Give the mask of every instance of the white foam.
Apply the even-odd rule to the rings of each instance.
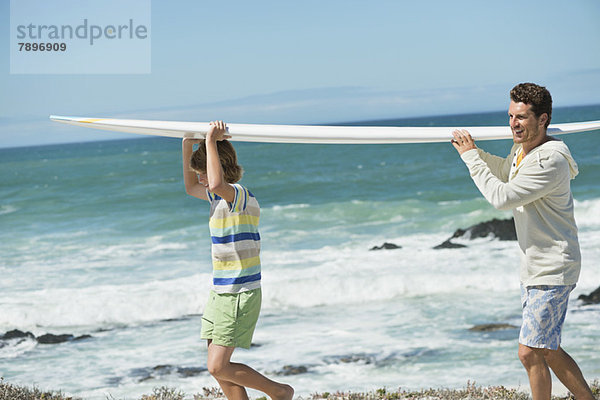
[[[264,309],[308,308],[312,307],[387,301],[397,298],[427,295],[462,293],[473,290],[494,291],[512,290],[519,287],[516,278],[516,251],[514,242],[501,242],[482,239],[470,241],[468,249],[432,250],[433,246],[445,240],[439,235],[415,235],[390,239],[402,245],[403,249],[393,250],[369,251],[370,247],[385,240],[377,239],[370,243],[356,239],[339,246],[324,246],[318,249],[282,250],[262,250],[264,299],[263,304]],[[211,283],[210,261],[200,266],[193,260],[170,264],[160,257],[152,268],[168,272],[167,266],[183,271],[195,271],[201,266],[203,273],[169,279],[169,273],[162,273],[160,279],[153,278],[150,272],[136,281],[128,276],[127,270],[141,260],[151,262],[153,256],[167,249],[182,250],[188,247],[177,243],[166,243],[158,238],[145,241],[154,243],[143,251],[144,243],[116,245],[75,256],[72,266],[58,264],[65,258],[53,261],[54,267],[65,273],[86,259],[86,273],[77,275],[81,283],[77,286],[61,286],[61,280],[55,280],[44,289],[7,291],[0,295],[0,331],[14,328],[37,330],[48,327],[67,329],[71,327],[101,327],[117,325],[133,325],[151,321],[174,318],[201,312]],[[117,274],[108,284],[101,279],[92,280],[89,275],[106,274],[102,268],[109,261],[118,265]],[[55,270],[46,266],[37,273],[48,274]]]
[[[42,290],[19,292],[0,297],[0,331],[6,331],[15,328],[31,331],[35,334],[44,333],[50,328],[60,331],[65,331],[113,326],[139,324],[147,322],[181,317],[187,315],[200,313],[204,305],[210,282],[210,274],[199,274],[193,276],[163,281],[154,281],[137,284],[111,285],[101,285],[83,288],[50,288]]]
[[[283,210],[297,209],[308,208],[310,207],[310,204],[302,203],[297,204],[279,205],[275,205],[271,207],[271,211],[272,210],[276,212],[279,212]],[[267,208],[263,209],[266,210],[266,209]]]
[[[600,228],[600,199],[591,199],[580,201],[574,200],[575,217],[578,227],[583,228]]]
[[[3,342],[4,346],[0,348],[0,359],[5,359],[16,358],[25,353],[33,349],[37,344],[36,340],[29,338],[23,339],[14,339]]]
[[[3,205],[1,206],[0,207],[0,215],[4,215],[13,213],[18,211],[20,209],[15,206],[11,205]]]
[[[416,235],[409,238],[397,238],[390,241],[403,244],[403,249],[391,250],[368,251],[369,246],[365,244],[335,247],[331,246],[310,250],[263,252],[264,306],[276,308],[297,307],[313,307],[325,305],[348,304],[390,300],[395,298],[447,293],[463,293],[469,290],[502,291],[519,289],[516,271],[518,260],[514,242],[503,242],[481,239],[469,242],[466,249],[432,250],[433,245],[444,241],[438,239],[437,243],[431,235]]]

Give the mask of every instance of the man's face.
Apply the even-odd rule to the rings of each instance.
[[[513,136],[513,142],[522,144],[534,142],[539,139],[544,133],[545,120],[547,119],[547,114],[542,114],[538,119],[532,110],[530,105],[524,103],[511,101],[508,112],[509,118],[509,122]]]

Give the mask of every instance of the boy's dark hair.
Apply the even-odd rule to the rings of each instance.
[[[243,172],[243,168],[238,164],[236,151],[231,143],[228,140],[216,141],[220,161],[226,182],[231,183],[236,183],[242,178]],[[207,168],[207,160],[205,140],[201,140],[197,150],[193,152],[190,162],[191,169],[205,173]]]
[[[550,123],[552,114],[552,98],[550,92],[545,87],[532,83],[520,83],[511,90],[510,95],[511,100],[517,103],[521,102],[525,104],[531,105],[531,109],[537,118],[538,118],[545,113],[549,116],[545,126],[547,128]]]

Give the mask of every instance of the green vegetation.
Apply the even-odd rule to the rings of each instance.
[[[390,390],[386,388],[382,388],[367,392],[326,392],[313,394],[306,400],[466,400],[530,400],[529,394],[502,386],[481,387],[469,382],[464,389],[430,389],[415,391],[407,391],[400,388],[396,390]],[[85,400],[80,398],[63,395],[59,392],[47,392],[41,391],[36,388],[28,388],[14,385],[4,382],[3,378],[0,378],[0,400]],[[220,389],[216,388],[203,388],[203,393],[189,396],[179,390],[162,386],[153,390],[152,394],[143,395],[139,400],[212,400],[225,398]],[[600,399],[600,381],[595,381],[590,384],[595,397]],[[561,397],[553,396],[553,400],[574,400],[573,396],[569,394]],[[110,396],[106,400],[120,400]],[[266,396],[254,400],[267,400]]]

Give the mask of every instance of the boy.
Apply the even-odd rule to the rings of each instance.
[[[236,183],[241,179],[243,170],[237,163],[237,155],[226,134],[226,124],[221,121],[211,122],[205,140],[184,138],[182,144],[183,170],[184,181],[187,194],[210,202],[210,228],[212,243],[213,273],[213,286],[203,315],[201,337],[208,340],[208,352],[207,367],[210,373],[218,382],[228,400],[247,400],[246,386],[261,391],[275,400],[292,400],[294,391],[291,386],[272,381],[244,364],[232,363],[230,359],[236,347],[249,348],[260,310],[261,303],[260,272],[260,239],[258,228],[260,209],[257,200],[246,188]],[[195,143],[199,145],[198,150],[192,151]]]

